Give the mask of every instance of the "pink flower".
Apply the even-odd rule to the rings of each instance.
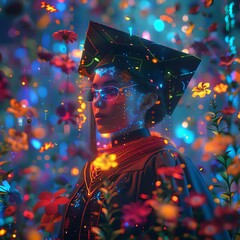
[[[206,201],[206,196],[203,194],[199,193],[195,193],[191,192],[189,196],[184,199],[187,204],[194,208],[197,208],[203,205]]]
[[[134,202],[136,203],[131,203],[122,207],[123,215],[123,223],[125,227],[131,226],[135,226],[137,224],[143,224],[147,222],[147,218],[151,211],[151,209],[146,204],[138,202]]]
[[[76,41],[78,36],[74,31],[68,30],[60,30],[58,31],[53,33],[52,35],[54,39],[59,41],[62,42],[60,41],[65,41],[65,43],[69,43],[70,42],[72,43]]]
[[[217,220],[211,220],[213,221],[208,221],[201,223],[199,231],[199,235],[202,235],[206,236],[211,237],[218,233],[222,231],[222,229],[220,225],[221,224],[216,221]]]
[[[74,102],[68,102],[58,107],[56,111],[58,116],[60,117],[58,121],[58,124],[61,124],[63,122],[67,124],[70,122],[75,125],[77,124],[76,119],[78,116],[78,114],[75,114],[77,107]]]
[[[53,57],[50,62],[50,64],[55,66],[56,67],[61,68],[61,70],[67,74],[69,74],[76,69],[76,63],[71,59],[69,59],[67,55],[63,54],[61,54],[61,55]]]
[[[198,226],[198,224],[196,220],[193,218],[187,217],[183,219],[183,224],[187,229],[192,230],[196,230]]]
[[[215,215],[219,220],[224,229],[231,230],[238,227],[239,225],[240,214],[239,214],[237,210],[236,210],[230,206],[217,206],[214,211]]]

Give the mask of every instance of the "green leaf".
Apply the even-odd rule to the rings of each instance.
[[[220,175],[225,181],[226,182],[228,183],[228,177],[226,172],[221,172],[219,173]]]
[[[112,240],[116,239],[119,235],[124,233],[124,229],[117,229],[119,230],[115,230],[112,234],[111,240]]]
[[[105,234],[104,233],[101,229],[96,227],[92,227],[91,230],[92,232],[99,236],[101,240],[106,240]]]

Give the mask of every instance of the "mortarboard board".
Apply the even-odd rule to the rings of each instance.
[[[168,114],[172,113],[182,95],[201,61],[200,59],[192,55],[188,54],[160,45],[148,40],[98,23],[90,21],[86,35],[82,56],[80,63],[79,70],[80,75],[83,75],[89,77],[97,67],[113,64],[117,67],[130,73],[136,81],[152,88],[153,86],[157,91],[161,91],[164,97]]]

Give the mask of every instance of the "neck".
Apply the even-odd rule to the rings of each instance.
[[[122,145],[127,143],[128,142],[142,138],[150,136],[150,133],[148,129],[146,128],[142,128],[138,127],[140,128],[131,128],[131,130],[118,132],[118,134],[114,134],[112,137],[111,142],[112,142],[112,146]]]

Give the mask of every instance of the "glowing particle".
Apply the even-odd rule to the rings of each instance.
[[[184,121],[183,123],[182,121],[182,126],[183,128],[187,128],[188,126],[188,122]]]
[[[75,167],[71,169],[71,174],[72,176],[76,176],[79,175],[79,169],[76,167]]]

